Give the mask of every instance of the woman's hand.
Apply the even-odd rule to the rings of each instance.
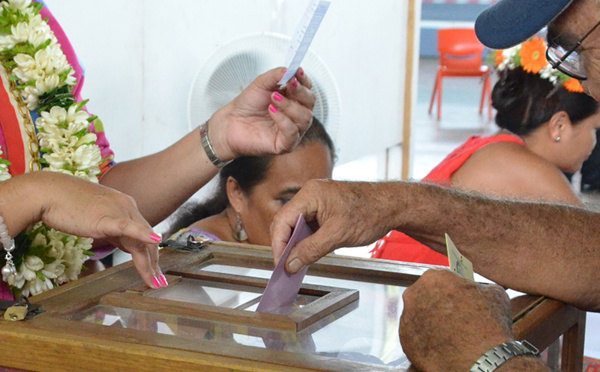
[[[52,172],[34,172],[15,177],[0,184],[0,213],[6,221],[10,235],[14,236],[29,225],[41,220],[50,227],[63,232],[84,237],[105,239],[132,255],[134,264],[143,281],[152,288],[160,287],[163,280],[158,263],[158,252],[156,243],[160,240],[139,212],[132,198],[115,190],[70,176]]]
[[[312,111],[316,99],[311,90],[311,82],[301,68],[282,90],[277,84],[283,75],[285,70],[281,68],[276,68],[259,76],[238,96],[230,103],[215,113],[209,121],[209,138],[217,156],[224,162],[243,155],[253,155],[258,156],[272,154],[279,154],[289,152],[299,143],[301,138],[312,122]]]

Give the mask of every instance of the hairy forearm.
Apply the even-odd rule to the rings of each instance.
[[[172,146],[158,153],[141,158],[117,164],[102,177],[101,183],[127,194],[134,198],[140,211],[146,220],[152,225],[159,223],[173,212],[216,174],[217,170],[208,159],[202,148],[199,132],[195,129]]]
[[[600,268],[600,214],[574,207],[526,202],[493,200],[473,194],[468,194],[420,183],[398,183],[398,196],[402,195],[408,207],[398,211],[395,228],[445,254],[444,233],[448,233],[462,253],[473,262],[474,269],[482,275],[504,286],[528,293],[544,295],[567,302],[586,310],[600,310],[600,282],[597,278],[597,273]]]

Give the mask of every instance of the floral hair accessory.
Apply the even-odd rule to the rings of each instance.
[[[556,86],[560,85],[570,92],[578,93],[582,93],[583,90],[578,80],[570,77],[556,69],[552,68],[545,58],[545,54],[547,46],[545,40],[539,37],[534,37],[522,43],[507,49],[494,51],[494,53],[490,53],[489,58],[494,67],[498,71],[503,71],[506,69],[512,70],[517,68],[521,68],[526,72],[534,74],[538,74],[541,78],[546,79]]]

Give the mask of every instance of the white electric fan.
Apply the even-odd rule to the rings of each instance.
[[[198,72],[195,77],[190,90],[188,105],[188,120],[190,129],[207,120],[216,111],[231,101],[259,75],[275,67],[282,66],[290,43],[290,37],[285,35],[265,32],[244,35],[223,45],[212,55]],[[340,96],[338,88],[330,71],[322,60],[313,52],[309,50],[301,65],[310,78],[313,85],[312,89],[317,98],[313,112],[314,116],[322,122],[331,137],[335,141],[340,122]]]

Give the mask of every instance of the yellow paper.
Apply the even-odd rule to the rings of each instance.
[[[462,277],[469,280],[474,281],[473,267],[471,262],[465,257],[461,254],[455,245],[450,238],[448,234],[445,234],[445,237],[447,249],[447,254],[451,271],[455,272]]]

